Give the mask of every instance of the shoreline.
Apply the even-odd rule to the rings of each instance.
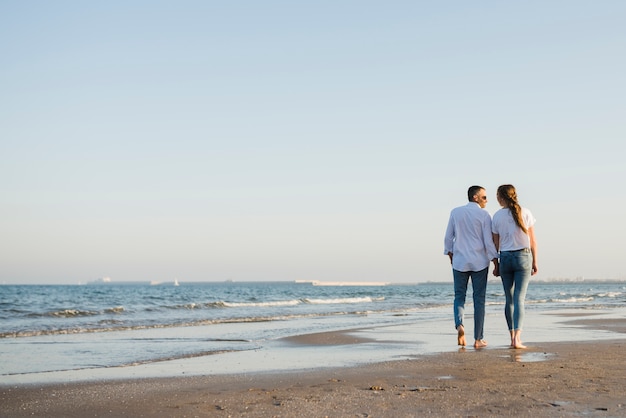
[[[197,376],[288,372],[296,370],[304,372],[333,368],[352,367],[394,360],[412,359],[423,356],[455,351],[458,347],[456,343],[456,331],[450,318],[443,312],[439,312],[438,319],[410,321],[396,324],[387,324],[300,334],[256,343],[254,349],[202,353],[171,359],[111,367],[98,366],[56,371],[10,374],[0,375],[0,386],[43,385],[61,383]],[[575,309],[527,312],[523,341],[531,349],[539,344],[558,342],[602,341],[623,338],[625,331],[622,319],[626,317],[626,307],[595,310]],[[485,335],[489,343],[488,349],[507,348],[510,342],[503,316],[500,311],[488,310],[485,325]],[[468,349],[473,350],[472,344],[473,320],[469,313],[466,317],[466,332],[468,336]],[[184,329],[186,336],[198,331],[193,329]]]

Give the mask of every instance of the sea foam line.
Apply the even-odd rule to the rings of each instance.
[[[33,337],[51,335],[65,335],[89,333],[115,332],[122,331],[135,331],[139,330],[169,328],[216,325],[223,324],[252,323],[261,322],[284,321],[295,319],[349,315],[364,315],[374,311],[342,311],[336,312],[286,315],[266,316],[231,318],[205,319],[193,321],[173,323],[130,325],[121,325],[109,327],[74,327],[51,329],[43,329],[11,331],[0,332],[0,338],[12,338]]]

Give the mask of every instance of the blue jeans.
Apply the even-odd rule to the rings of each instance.
[[[473,292],[474,314],[474,336],[475,340],[482,340],[483,336],[485,309],[485,303],[488,272],[488,267],[480,271],[470,271],[464,272],[453,269],[454,287],[455,296],[454,301],[454,310],[455,328],[463,324],[465,303],[468,284],[471,277]]]
[[[528,286],[531,277],[532,261],[532,254],[529,250],[525,249],[518,251],[501,251],[499,268],[504,290],[506,300],[505,307],[505,317],[510,331],[522,329],[523,322],[525,311],[525,299]]]

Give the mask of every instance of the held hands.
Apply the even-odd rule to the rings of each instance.
[[[500,275],[499,268],[499,264],[497,260],[494,260],[494,267],[493,274],[495,277],[499,277]]]

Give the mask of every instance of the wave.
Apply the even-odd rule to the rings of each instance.
[[[55,311],[47,313],[48,316],[61,317],[71,317],[88,316],[92,316],[100,314],[99,312],[82,310],[76,309],[65,309],[63,310]]]
[[[624,295],[623,294],[622,292],[607,292],[605,293],[601,293],[596,296],[601,297],[614,298],[620,296]]]
[[[325,299],[319,298],[306,298],[269,301],[252,301],[238,302],[221,300],[212,302],[190,302],[181,304],[143,307],[146,312],[164,310],[173,310],[219,309],[236,308],[270,308],[296,306],[303,304],[322,305],[351,304],[368,303],[384,301],[386,297],[365,297],[331,298]],[[127,312],[123,306],[106,309],[102,312],[82,311],[70,309],[50,313],[49,315],[71,317],[79,316],[96,315],[103,313],[110,314],[117,314]]]
[[[285,300],[261,302],[230,302],[224,301],[210,302],[203,305],[195,303],[175,306],[174,309],[183,307],[187,309],[194,309],[204,306],[208,308],[237,308],[260,307],[272,307],[295,306],[302,304],[313,304],[317,305],[334,304],[350,304],[367,303],[385,301],[385,297],[353,297],[351,298],[331,298],[327,299],[313,298],[308,298]]]
[[[101,311],[97,311],[80,309],[74,309],[70,308],[46,312],[29,312],[22,310],[13,309],[8,311],[9,314],[20,314],[17,316],[22,316],[30,318],[48,317],[65,318],[70,318],[96,316],[103,314],[117,314],[125,312],[127,310],[122,306],[115,306],[117,307],[107,308]]]
[[[383,297],[355,297],[353,298],[343,298],[321,299],[311,299],[307,298],[303,299],[303,303],[316,304],[348,304],[365,303],[382,301],[386,299]]]
[[[257,302],[222,302],[222,306],[230,308],[237,307],[269,307],[292,306],[300,305],[301,301],[299,300],[286,300],[284,301]]]
[[[586,302],[594,300],[594,297],[588,296],[586,297],[572,297],[564,299],[558,298],[553,298],[549,300],[549,302],[560,303],[571,303]]]
[[[62,335],[109,332],[120,331],[129,331],[149,329],[171,328],[182,327],[203,326],[223,324],[251,323],[281,321],[285,321],[296,319],[322,317],[346,315],[361,315],[368,314],[368,311],[346,311],[340,312],[283,315],[250,317],[230,318],[206,319],[183,322],[171,323],[124,325],[114,322],[99,322],[100,326],[88,327],[79,327],[67,328],[27,330],[0,332],[0,338],[12,338],[29,337],[49,335]]]
[[[553,303],[576,303],[593,301],[595,297],[587,296],[585,297],[580,297],[558,298],[542,299],[532,300],[528,300],[525,302],[530,304],[534,303],[538,304]]]
[[[177,311],[186,310],[219,309],[229,309],[270,308],[294,307],[301,305],[354,305],[372,303],[384,301],[386,297],[358,297],[336,298],[306,298],[269,301],[257,301],[235,302],[221,300],[219,301],[202,303],[198,302],[192,302],[181,304],[137,307],[129,311],[123,306],[116,306],[105,308],[100,311],[76,308],[71,308],[45,312],[32,312],[23,316],[34,318],[48,317],[71,320],[81,318],[102,316],[101,323],[108,321],[115,323],[111,317],[132,317],[139,312],[150,313],[165,310]],[[7,331],[3,333],[0,329],[0,338],[12,334]],[[15,309],[10,312],[15,314]],[[20,311],[23,315],[25,312]]]

